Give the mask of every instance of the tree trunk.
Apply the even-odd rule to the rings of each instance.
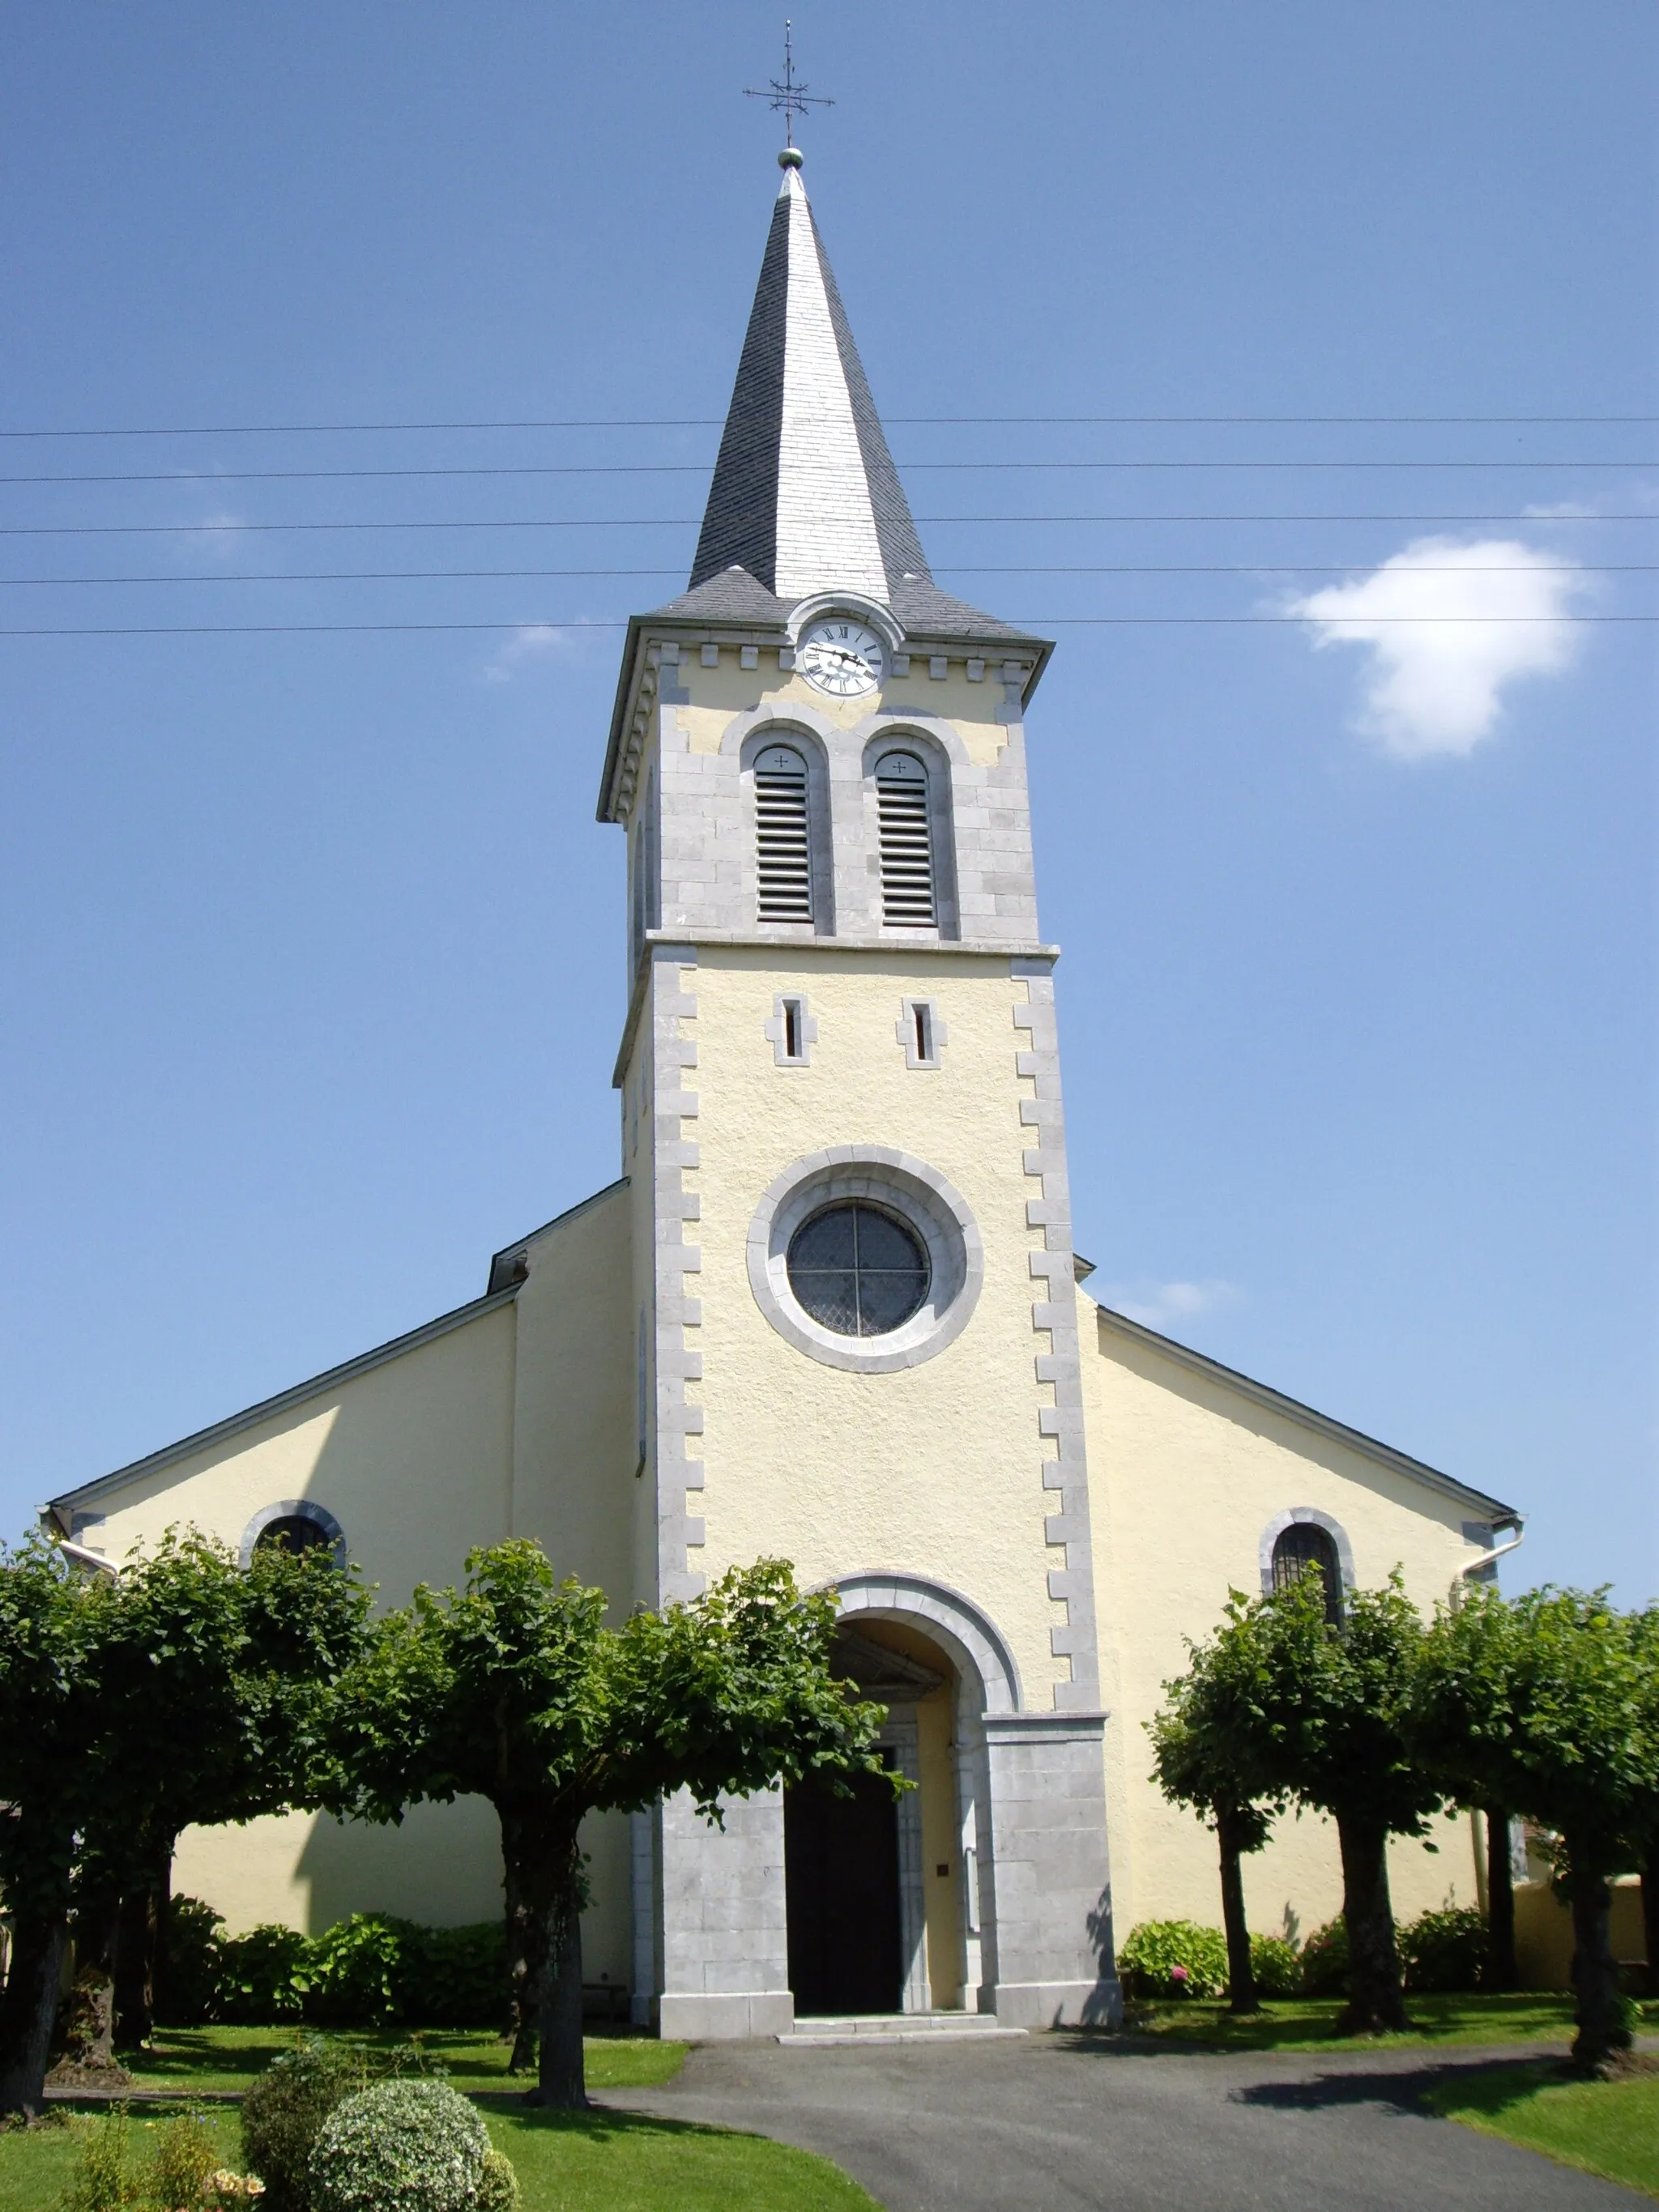
[[[115,1984],[119,1899],[113,1892],[91,1895],[74,1915],[75,1969],[67,2009],[63,2057],[71,2065],[106,2072],[114,2068]]]
[[[116,2047],[134,2050],[149,2040],[153,2030],[161,1902],[156,1889],[148,1886],[123,1896],[116,1947],[114,1992]]]
[[[1659,1998],[1659,1828],[1649,1834],[1641,1878],[1642,1910],[1647,1968],[1648,1996],[1652,1998]]]
[[[573,1848],[570,1878],[550,1916],[546,1963],[542,1990],[538,2103],[567,2111],[586,2108],[582,2024],[582,1960],[580,1902],[576,1878],[578,1869]]]
[[[1617,1969],[1610,1942],[1611,1891],[1604,1875],[1578,1872],[1583,1861],[1574,1849],[1574,1838],[1569,1834],[1564,1839],[1571,1872],[1570,1890],[1575,1941],[1571,1974],[1576,1999],[1575,2019],[1577,2033],[1571,2051],[1572,2064],[1582,2073],[1603,2073],[1614,2053],[1630,2048],[1632,2039],[1618,1990]]]
[[[1511,1823],[1509,1814],[1488,1808],[1486,1811],[1487,1884],[1487,1958],[1482,1987],[1492,1991],[1505,1992],[1518,1990],[1520,1980],[1516,1948],[1515,1902],[1510,1844]]]
[[[563,2110],[586,2110],[581,2008],[580,1910],[584,1900],[577,1820],[562,1810],[554,1814],[533,1806],[499,1806],[508,1911],[522,1963],[514,1995],[517,2031],[526,2020],[534,2021],[538,2081],[526,2101]]]
[[[537,1910],[522,1878],[521,1869],[528,1843],[520,1817],[501,1811],[507,1978],[508,2032],[512,2043],[508,2072],[515,2075],[535,2070],[540,1992],[545,1958],[546,1925],[544,1912]]]
[[[1242,1856],[1237,1817],[1229,1808],[1215,1808],[1215,1826],[1219,1845],[1222,1906],[1228,1958],[1229,2011],[1237,2014],[1254,2014],[1261,2008],[1252,1966],[1242,1875]]]
[[[38,2112],[43,2106],[45,2081],[68,1936],[66,1918],[60,1916],[51,1919],[19,1919],[15,1924],[9,1971],[0,2003],[0,2113]]]
[[[1350,1996],[1338,2025],[1344,2034],[1374,2034],[1403,2030],[1407,2024],[1389,1886],[1386,1851],[1387,1831],[1377,1822],[1337,1817],[1344,1886],[1343,1911],[1350,1951]]]

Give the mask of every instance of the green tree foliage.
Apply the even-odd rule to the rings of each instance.
[[[9,1969],[0,2007],[0,2110],[37,2109],[42,2097],[54,2008],[64,1960],[75,1867],[76,1834],[88,1803],[81,1750],[92,1715],[90,1637],[82,1587],[61,1556],[40,1538],[31,1538],[17,1552],[0,1555],[0,1882],[13,1935]]]
[[[1316,1570],[1270,1597],[1252,1600],[1231,1592],[1222,1628],[1194,1656],[1205,1743],[1237,1805],[1259,1805],[1292,1797],[1331,1816],[1339,1832],[1350,1961],[1344,2032],[1369,2034],[1405,2025],[1400,1967],[1388,1883],[1386,1846],[1390,1834],[1420,1835],[1442,1793],[1412,1763],[1400,1732],[1399,1714],[1423,1627],[1396,1575],[1383,1589],[1348,1594],[1340,1626],[1329,1623]],[[1178,1698],[1170,1709],[1179,1723],[1182,1709]]]
[[[1412,1750],[1449,1795],[1515,1808],[1558,1835],[1559,1879],[1574,1915],[1577,2065],[1596,2071],[1631,2040],[1609,1940],[1611,1877],[1639,1860],[1642,1828],[1659,1795],[1659,1712],[1656,1711],[1654,1646],[1644,1617],[1621,1615],[1598,1594],[1545,1588],[1506,1601],[1494,1589],[1473,1589],[1460,1607],[1442,1610],[1426,1634],[1413,1677],[1407,1723]]]
[[[1189,1664],[1186,1675],[1164,1683],[1165,1706],[1149,1725],[1154,1748],[1153,1778],[1168,1800],[1188,1806],[1207,1821],[1218,1838],[1230,2009],[1242,2014],[1257,2010],[1261,2003],[1244,1905],[1242,1857],[1262,1848],[1284,1804],[1283,1794],[1245,1788],[1231,1725],[1241,1694],[1248,1698],[1249,1683],[1239,1674],[1254,1665],[1247,1639],[1224,1632],[1200,1645],[1188,1642]]]
[[[40,2097],[68,1910],[75,1904],[95,1972],[110,1980],[117,1908],[122,1893],[162,1885],[179,1830],[320,1802],[326,1778],[326,1686],[358,1649],[368,1600],[359,1583],[324,1559],[260,1552],[245,1573],[227,1552],[191,1533],[169,1532],[152,1554],[130,1559],[118,1575],[86,1574],[38,1536],[0,1559],[0,1882],[15,1921],[15,1966],[0,2003],[0,2110],[36,2106]],[[108,2057],[110,2007],[88,1993],[86,2010],[98,2023],[87,2057]]]
[[[830,1669],[834,1601],[799,1595],[787,1564],[769,1560],[727,1573],[704,1597],[605,1626],[605,1593],[556,1577],[538,1545],[520,1539],[470,1554],[464,1589],[417,1590],[411,1605],[384,1618],[337,1702],[338,1771],[351,1778],[342,1809],[395,1821],[411,1802],[477,1794],[489,1799],[500,1818],[519,2023],[539,2017],[539,2100],[562,2107],[585,2105],[580,2014],[581,1819],[592,1809],[641,1809],[676,1790],[687,1789],[705,1816],[717,1820],[719,1802],[806,1774],[884,1771],[872,1747],[883,1709],[856,1702]]]

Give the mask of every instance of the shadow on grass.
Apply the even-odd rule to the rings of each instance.
[[[1407,2031],[1371,2038],[1343,2036],[1339,2028],[1342,2000],[1297,2000],[1268,2004],[1254,2014],[1232,2014],[1222,2005],[1193,2002],[1133,2004],[1127,2008],[1123,2028],[1114,2036],[1097,2030],[1074,2032],[1067,2045],[1077,2050],[1197,2053],[1391,2050],[1567,2041],[1572,2033],[1571,2000],[1547,1993],[1483,1996],[1409,1995]]]
[[[472,2101],[482,2112],[512,2122],[515,2127],[538,2135],[574,2136],[600,2142],[695,2138],[716,2139],[738,2135],[748,2139],[753,2131],[633,2112],[617,2107],[594,2106],[580,2112],[556,2110],[526,2103],[523,2093],[475,2093]]]

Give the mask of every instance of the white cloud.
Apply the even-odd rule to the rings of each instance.
[[[507,683],[526,665],[573,650],[580,643],[581,624],[555,625],[538,624],[519,628],[498,649],[483,668],[483,681],[494,684]]]
[[[1238,1295],[1237,1286],[1224,1280],[1212,1279],[1199,1281],[1178,1280],[1159,1284],[1111,1285],[1091,1288],[1099,1303],[1147,1327],[1162,1330],[1175,1323],[1188,1321],[1230,1302]]]
[[[242,518],[225,509],[219,509],[206,516],[183,541],[185,547],[194,555],[227,557],[238,548],[240,538],[246,526]]]
[[[1523,678],[1559,673],[1571,665],[1583,634],[1571,610],[1589,579],[1559,556],[1514,541],[1458,542],[1443,537],[1415,540],[1368,575],[1291,600],[1289,610],[1313,624],[1316,647],[1351,643],[1368,647],[1371,657],[1356,726],[1401,760],[1466,755],[1496,727],[1506,687]]]

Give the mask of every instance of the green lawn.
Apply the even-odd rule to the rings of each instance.
[[[1215,2047],[1254,2051],[1290,2048],[1314,2051],[1353,2048],[1357,2039],[1341,2037],[1335,2032],[1341,1999],[1289,1999],[1271,2003],[1259,2015],[1233,2016],[1221,2004],[1188,2001],[1140,2004],[1129,2007],[1125,2026],[1129,2031]],[[1571,1997],[1551,1993],[1522,1993],[1510,1996],[1426,1995],[1407,1996],[1407,2014],[1413,2025],[1411,2033],[1363,2039],[1363,2048],[1571,2041],[1573,2033]],[[1644,2030],[1659,2030],[1659,2003],[1644,2006]]]
[[[315,2031],[288,2027],[216,2027],[159,2030],[151,2050],[124,2057],[137,2087],[147,2090],[240,2091],[278,2055]],[[639,2036],[604,2035],[586,2039],[586,2063],[590,2088],[655,2087],[674,2078],[684,2059],[687,2045]],[[508,2087],[507,2042],[489,2031],[431,2030],[418,2033],[419,2042],[459,2088],[472,2092]],[[348,2039],[385,2050],[406,2044],[411,2039],[409,2031],[352,2032]]]
[[[1437,2113],[1659,2198],[1659,2072],[1605,2082],[1566,2081],[1547,2063],[1509,2067],[1443,2084],[1431,2092],[1426,2101]]]
[[[483,2103],[492,2140],[512,2158],[522,2185],[525,2212],[879,2212],[875,2202],[832,2164],[816,2156],[750,2136],[623,2113],[562,2115],[514,2109],[503,2096],[491,2095]],[[106,2124],[106,2118],[76,2116],[64,2124],[0,2134],[0,2212],[58,2212],[86,2128]],[[227,2106],[210,2113],[227,2166],[240,2166],[240,2141],[238,2113]],[[128,2122],[131,2162],[142,2172],[147,2138],[170,2120],[139,2111]],[[630,2038],[621,2048],[637,2054],[640,2041]]]

